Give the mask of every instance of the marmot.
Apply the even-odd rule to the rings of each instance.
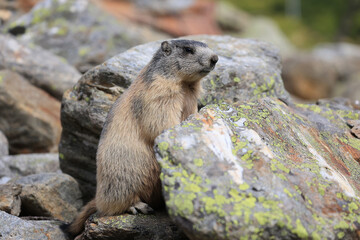
[[[153,147],[155,138],[164,130],[172,127],[184,120],[191,114],[197,112],[197,100],[201,90],[200,79],[207,75],[213,69],[218,60],[218,56],[203,43],[191,40],[172,40],[162,42],[160,47],[154,55],[152,59],[141,71],[136,79],[125,93],[116,100],[109,112],[101,134],[96,158],[97,164],[97,184],[96,197],[85,206],[75,220],[66,228],[74,237],[84,230],[84,223],[89,216],[97,211],[100,216],[121,214],[127,212],[134,214],[139,212],[146,214],[163,205],[164,201],[162,197],[161,184],[159,177],[160,173],[160,168],[156,160]]]

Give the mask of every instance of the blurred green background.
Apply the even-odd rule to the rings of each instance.
[[[309,48],[320,42],[344,41],[356,43],[360,43],[360,0],[224,0],[249,13],[256,15],[265,15],[276,21],[281,29],[296,46],[302,48]]]

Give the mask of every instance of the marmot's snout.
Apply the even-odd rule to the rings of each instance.
[[[213,69],[215,66],[215,65],[218,61],[218,56],[217,55],[213,55],[210,59],[210,65]]]

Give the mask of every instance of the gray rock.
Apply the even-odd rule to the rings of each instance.
[[[83,73],[89,69],[105,61],[105,60],[138,44],[163,38],[164,36],[148,29],[140,28],[129,22],[120,22],[113,18],[103,11],[91,1],[85,0],[80,0],[76,1],[70,0],[46,0],[38,3],[31,11],[15,21],[9,24],[7,30],[13,34],[17,34],[18,38],[30,44],[34,43],[39,46],[50,51],[55,54],[64,58]]]
[[[9,35],[0,35],[0,69],[9,69],[22,75],[34,85],[44,90],[56,98],[61,99],[65,90],[72,88],[80,77],[80,73],[75,68],[71,66],[63,59],[51,53],[33,45],[30,47],[18,41]]]
[[[190,7],[194,4],[194,0],[184,0],[180,1],[176,0],[154,0],[150,1],[144,0],[136,0],[134,1],[137,7],[146,10],[153,12],[157,14],[175,14],[180,12]]]
[[[9,154],[9,148],[8,141],[6,137],[2,132],[1,130],[0,133],[0,157],[5,156]]]
[[[290,107],[277,99],[265,98],[259,100],[245,101],[230,105],[225,104],[208,106],[202,109],[199,114],[160,135],[156,140],[157,159],[162,166],[162,175],[163,191],[169,216],[192,239],[359,239],[360,221],[360,180],[358,159],[360,155],[360,140],[351,135],[345,119],[360,119],[360,111],[350,110],[334,110],[325,106],[301,104],[295,104]]]
[[[51,239],[62,240],[68,240],[65,234],[61,231],[60,226],[61,222],[57,221],[27,221],[15,216],[5,213],[7,212],[0,211],[0,235],[1,239],[8,240],[47,240]]]
[[[19,179],[14,182],[22,186],[21,198],[22,206],[22,215],[27,216],[40,216],[51,217],[60,220],[69,222],[72,221],[75,216],[82,205],[81,194],[78,183],[73,178],[66,174],[48,173],[39,174],[31,175]]]
[[[28,175],[42,173],[52,172],[56,172],[60,173],[61,171],[59,165],[59,154],[54,154],[48,153],[46,154],[23,154],[0,157],[0,164],[3,164],[4,168],[0,168],[0,177],[5,177],[3,176],[12,177],[26,176]],[[9,168],[10,172],[6,170]]]
[[[12,154],[20,153],[39,152],[53,152],[57,151],[57,147],[60,137],[61,132],[60,115],[60,103],[55,99],[42,90],[35,87],[18,74],[7,70],[0,70],[0,129],[6,136],[9,142],[9,149]]]
[[[154,215],[130,215],[126,214],[117,216],[101,217],[92,216],[86,221],[85,230],[81,238],[83,240],[107,239],[109,240],[126,239],[149,240],[147,239],[158,240],[184,240],[188,239],[176,226],[171,220],[167,214],[163,213],[157,213]]]
[[[60,156],[60,165],[63,172],[71,175],[79,181],[84,193],[89,197],[94,193],[96,183],[95,178],[95,157],[99,136],[108,111],[111,105],[131,83],[136,77],[139,72],[150,60],[155,51],[160,46],[160,42],[154,42],[138,46],[118,55],[84,74],[72,91],[66,92],[63,96],[61,117],[63,129],[62,138],[59,146]],[[225,36],[191,36],[192,39],[205,41],[219,56],[219,60],[214,71],[202,80],[202,85],[204,89],[204,93],[199,102],[199,107],[210,103],[225,102],[231,103],[245,99],[254,99],[265,96],[274,96],[287,100],[289,95],[284,88],[280,74],[281,70],[280,58],[276,49],[267,43],[251,40],[243,40]]]
[[[22,188],[20,185],[12,184],[0,184],[0,211],[4,211],[12,215],[19,216],[19,215],[21,211],[21,204],[20,195]]]

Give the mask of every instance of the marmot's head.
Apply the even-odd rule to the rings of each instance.
[[[163,75],[163,76],[182,81],[186,81],[190,82],[197,81],[208,74],[212,70],[213,70],[218,60],[218,56],[204,43],[198,41],[188,40],[173,40],[161,42],[161,46],[155,54],[150,65],[155,65],[154,73]]]

